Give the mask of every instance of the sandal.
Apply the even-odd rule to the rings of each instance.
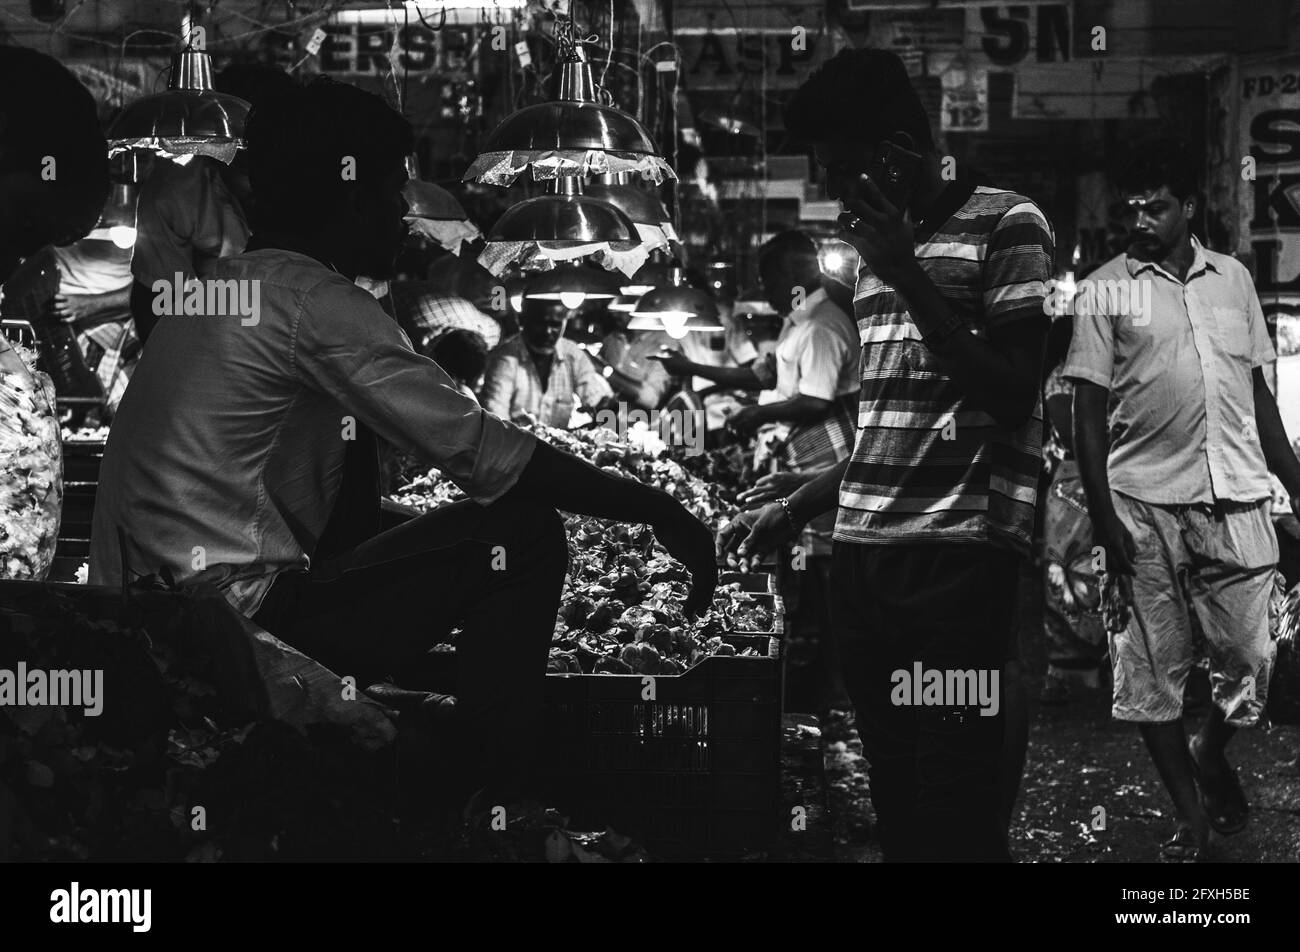
[[[1240,832],[1248,825],[1250,810],[1248,801],[1241,786],[1236,769],[1229,768],[1219,790],[1212,791],[1199,761],[1196,756],[1193,742],[1189,741],[1188,750],[1199,792],[1200,803],[1210,825],[1220,835],[1232,835]]]
[[[1184,825],[1180,827],[1172,838],[1161,845],[1161,861],[1169,863],[1197,863],[1205,861],[1206,843],[1198,841],[1197,835],[1192,827]]]

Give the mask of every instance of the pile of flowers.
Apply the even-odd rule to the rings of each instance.
[[[53,560],[60,519],[62,499],[62,452],[53,385],[48,376],[34,371],[35,355],[0,338],[0,578],[35,580],[43,579]]]

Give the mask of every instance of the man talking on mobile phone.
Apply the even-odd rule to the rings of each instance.
[[[848,687],[870,763],[870,783],[882,848],[888,861],[1006,861],[1010,797],[1002,773],[1007,717],[997,689],[976,699],[966,687],[976,682],[997,685],[1012,655],[1019,563],[1030,550],[1041,449],[1040,367],[1050,321],[1042,304],[1053,269],[1053,231],[1041,210],[1023,195],[990,186],[964,168],[947,177],[922,106],[898,57],[882,50],[844,50],[819,68],[794,94],[785,111],[789,133],[812,143],[831,197],[841,202],[843,235],[863,256],[853,303],[861,344],[861,389],[855,449],[847,460],[787,497],[738,517],[719,534],[719,549],[749,554],[775,547],[820,513],[838,508],[832,559],[832,620]]]

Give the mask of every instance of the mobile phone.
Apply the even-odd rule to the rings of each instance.
[[[886,139],[879,144],[875,150],[866,174],[890,203],[900,210],[904,208],[921,165],[922,155],[891,139]],[[905,139],[908,146],[914,145],[910,136],[899,132],[895,138]]]

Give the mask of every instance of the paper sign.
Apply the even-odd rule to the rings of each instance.
[[[941,75],[941,130],[947,132],[980,132],[988,130],[988,70],[984,68],[968,68],[952,66]]]

